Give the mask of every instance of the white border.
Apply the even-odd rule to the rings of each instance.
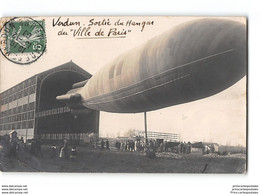
[[[0,184],[27,184],[29,189],[29,194],[62,193],[88,193],[92,192],[103,193],[151,193],[206,193],[219,194],[230,193],[233,184],[259,184],[260,177],[259,134],[260,86],[260,76],[258,76],[260,64],[259,59],[260,51],[259,47],[260,25],[260,12],[259,7],[254,1],[232,0],[233,1],[221,0],[216,1],[200,0],[193,1],[181,0],[176,1],[170,0],[162,0],[154,2],[150,0],[133,0],[129,1],[117,0],[105,0],[81,1],[75,0],[71,1],[67,0],[48,1],[24,0],[13,0],[1,2],[0,11],[0,16],[36,16],[73,15],[187,15],[240,16],[248,16],[249,32],[249,100],[248,139],[249,143],[248,172],[246,175],[222,175],[168,174],[88,174],[32,173],[0,173]]]

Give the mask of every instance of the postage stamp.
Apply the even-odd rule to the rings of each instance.
[[[14,63],[22,65],[29,64],[37,60],[41,57],[44,52],[46,48],[46,42],[45,27],[44,20],[36,20],[29,18],[13,18],[5,22],[3,26],[0,30],[0,40],[1,44],[0,49],[3,55],[9,60]]]

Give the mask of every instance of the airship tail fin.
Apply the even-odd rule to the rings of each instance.
[[[77,93],[88,81],[89,80],[85,80],[80,82],[75,83],[72,85],[72,89],[65,94],[63,95],[57,96],[56,99],[60,101],[64,101],[79,102],[81,101],[81,95],[78,93]]]
[[[72,85],[72,89],[80,88],[84,86],[88,81],[89,80],[85,80],[80,82],[75,83]]]

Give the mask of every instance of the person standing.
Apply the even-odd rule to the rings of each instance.
[[[56,149],[57,149],[55,145],[53,144],[51,148],[51,153],[50,157],[53,161],[56,157]]]
[[[106,149],[110,149],[109,146],[109,142],[107,138],[106,143]]]
[[[103,139],[101,141],[101,149],[104,149],[104,145],[105,143]]]
[[[76,151],[76,147],[75,146],[71,149],[71,153],[70,158],[73,160],[77,159],[76,158],[77,152]]]
[[[59,158],[60,156],[60,158],[64,158],[67,159],[68,157],[68,144],[67,140],[64,140],[63,145],[60,150]]]

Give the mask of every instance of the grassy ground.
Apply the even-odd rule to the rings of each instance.
[[[77,158],[73,160],[69,159],[62,159],[58,158],[52,159],[50,157],[50,146],[46,146],[42,148],[43,158],[30,156],[28,153],[20,153],[17,158],[13,158],[1,157],[1,170],[4,171],[14,172],[19,171],[23,172],[26,171],[60,172],[88,172],[127,173],[245,173],[245,168],[246,162],[245,155],[221,156],[210,155],[206,156],[193,154],[184,155],[179,155],[171,153],[157,153],[156,158],[152,159],[148,158],[144,153],[116,150],[111,150],[89,149],[84,147],[80,147],[77,152]]]

